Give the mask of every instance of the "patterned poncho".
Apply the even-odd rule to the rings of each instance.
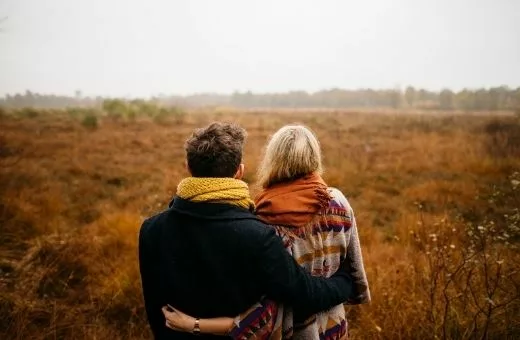
[[[282,237],[287,249],[300,265],[316,276],[329,277],[333,275],[344,261],[354,280],[354,293],[352,299],[345,304],[362,304],[370,301],[370,293],[363,263],[356,223],[352,209],[346,198],[338,189],[329,189],[332,199],[319,220],[310,228],[292,228],[285,226],[274,226],[278,234]],[[327,311],[323,311],[300,323],[295,322],[292,309],[267,299],[263,300],[235,319],[235,325],[230,334],[235,339],[331,339],[347,339],[347,323],[344,305],[338,305]]]

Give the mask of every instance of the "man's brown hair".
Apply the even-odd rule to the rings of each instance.
[[[242,128],[235,124],[215,122],[204,128],[195,130],[191,137],[186,140],[185,147],[188,166],[193,177],[233,177],[237,171],[242,159],[243,146],[247,135],[246,131]]]

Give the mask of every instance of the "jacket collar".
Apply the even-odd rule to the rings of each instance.
[[[252,219],[260,221],[255,215],[248,210],[234,205],[221,203],[195,202],[178,197],[180,196],[175,196],[169,204],[170,209],[179,213],[203,219],[214,220],[223,220]]]

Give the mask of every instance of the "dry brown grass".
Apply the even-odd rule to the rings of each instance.
[[[178,181],[184,176],[182,143],[192,130],[215,119],[236,121],[249,131],[246,150],[247,180],[252,182],[262,148],[270,134],[286,123],[300,122],[310,126],[317,134],[322,144],[328,184],[340,188],[349,198],[356,212],[373,301],[369,306],[348,307],[352,339],[484,338],[503,339],[520,337],[520,257],[517,249],[520,238],[520,146],[518,138],[520,124],[517,118],[451,115],[438,116],[343,112],[239,112],[230,110],[215,112],[194,112],[183,118],[182,124],[167,120],[155,121],[118,122],[100,119],[98,128],[86,128],[81,122],[57,113],[18,118],[5,114],[0,119],[0,339],[105,339],[150,338],[143,307],[137,263],[137,233],[143,218],[164,208],[174,192]]]

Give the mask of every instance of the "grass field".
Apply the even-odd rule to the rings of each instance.
[[[183,142],[193,129],[215,120],[235,121],[247,129],[249,135],[245,153],[246,178],[255,194],[255,170],[268,137],[284,124],[298,122],[305,124],[316,132],[323,149],[326,181],[344,192],[356,213],[366,268],[373,300],[369,305],[348,307],[351,339],[520,339],[520,123],[520,119],[511,116],[377,113],[289,111],[259,111],[192,112],[176,118],[156,120],[141,118],[126,122],[101,117],[91,124],[61,112],[28,114],[21,117],[2,112],[0,123],[0,339],[130,339],[151,338],[142,299],[137,259],[137,234],[143,218],[164,209],[175,191],[177,182],[185,176]]]

